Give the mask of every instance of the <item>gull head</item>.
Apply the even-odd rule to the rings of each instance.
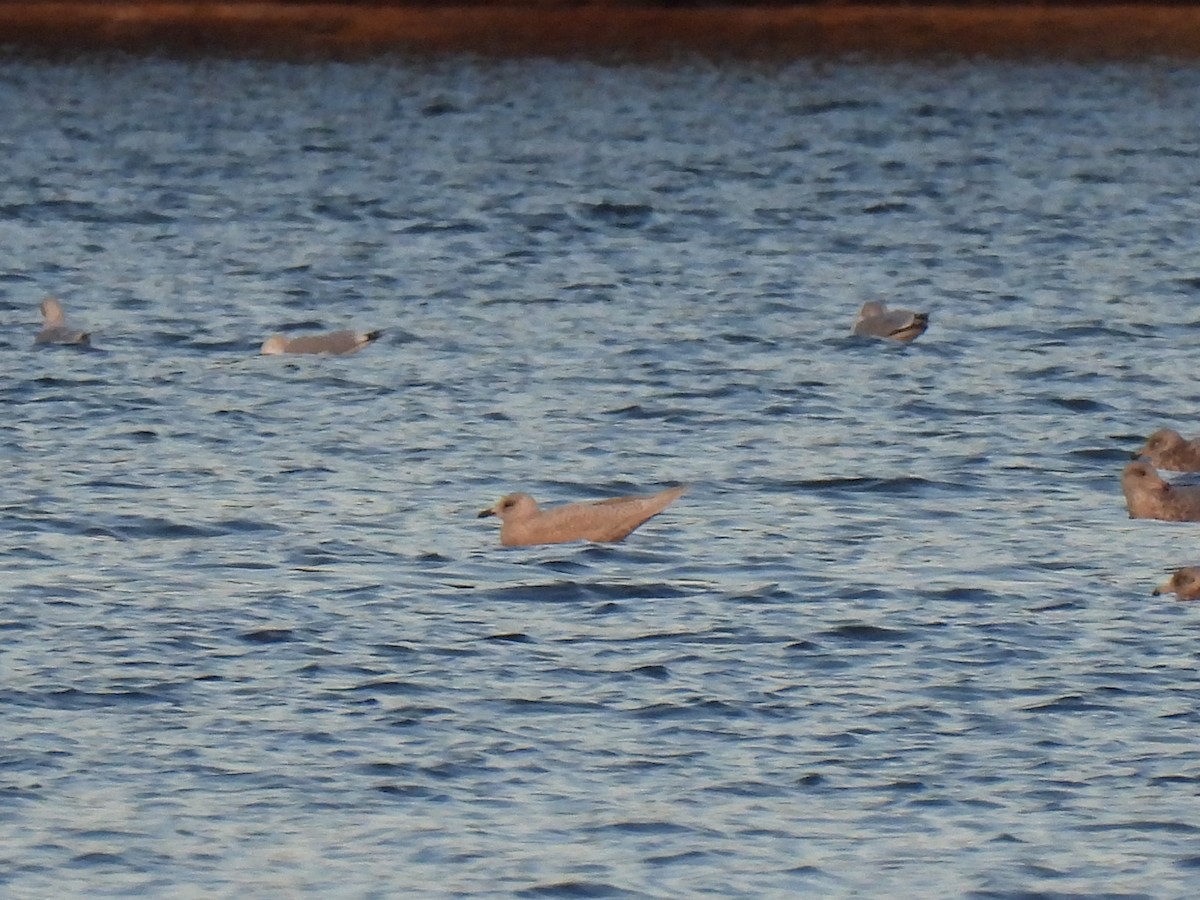
[[[1143,448],[1131,454],[1132,459],[1136,459],[1142,455],[1154,456],[1158,454],[1168,453],[1182,448],[1186,443],[1182,435],[1171,429],[1158,429],[1147,438]]]
[[[59,300],[53,297],[47,297],[41,301],[40,309],[43,319],[44,327],[62,327],[65,323],[65,313]]]
[[[492,506],[479,512],[477,517],[482,518],[492,516],[496,516],[503,522],[509,519],[526,517],[536,514],[539,509],[537,502],[533,497],[525,493],[513,493],[505,496]]]
[[[1200,599],[1200,568],[1194,567],[1185,567],[1174,572],[1170,579],[1152,591],[1155,596],[1167,593],[1175,593],[1179,599],[1184,600]]]

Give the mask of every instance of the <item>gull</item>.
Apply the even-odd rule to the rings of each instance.
[[[1175,593],[1178,600],[1193,600],[1200,599],[1200,567],[1183,567],[1174,572],[1170,579],[1157,587],[1152,592],[1155,596],[1166,593]]]
[[[680,486],[649,495],[626,496],[597,501],[569,503],[543,511],[531,495],[524,493],[512,493],[502,498],[495,505],[479,512],[478,517],[497,516],[501,521],[501,544],[505,546],[520,546],[578,541],[609,542],[620,541],[646,521],[664,510],[687,490],[687,486]]]
[[[888,310],[882,301],[869,301],[863,305],[854,324],[852,333],[857,336],[866,336],[891,339],[904,342],[910,342],[925,332],[929,323],[929,313],[906,310]]]
[[[305,335],[289,339],[282,335],[274,335],[265,340],[261,348],[261,353],[265,355],[284,354],[317,354],[344,355],[356,352],[380,337],[383,331],[361,332],[343,330],[322,334]]]
[[[67,326],[64,312],[61,302],[53,297],[46,297],[41,303],[40,307],[43,318],[43,326],[35,338],[35,343],[39,344],[48,343],[58,343],[88,345],[90,341],[90,334]]]
[[[1179,472],[1200,472],[1200,440],[1194,439],[1188,440],[1172,429],[1159,429],[1149,436],[1141,449],[1131,454],[1132,458],[1147,457],[1156,467]]]
[[[1200,521],[1200,487],[1172,485],[1161,477],[1151,463],[1140,460],[1128,463],[1123,470],[1121,482],[1130,518],[1148,518],[1169,521]]]

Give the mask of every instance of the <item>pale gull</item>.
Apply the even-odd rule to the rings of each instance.
[[[1172,429],[1159,429],[1149,436],[1141,449],[1131,454],[1133,458],[1145,457],[1158,468],[1180,472],[1200,472],[1200,440],[1194,439],[1188,440]]]
[[[90,342],[90,334],[70,327],[66,324],[65,313],[59,300],[53,297],[47,297],[41,303],[40,307],[43,318],[43,326],[35,338],[36,344],[53,343],[77,344],[86,345]]]
[[[1174,572],[1170,579],[1154,589],[1153,596],[1168,593],[1175,593],[1178,600],[1193,600],[1200,599],[1200,567],[1184,567]]]
[[[360,332],[342,330],[323,334],[306,335],[289,339],[282,335],[275,335],[268,338],[261,347],[261,353],[266,355],[281,354],[318,354],[343,355],[356,352],[377,339],[382,331]]]
[[[888,310],[883,302],[869,301],[863,305],[854,324],[852,333],[857,336],[885,338],[905,342],[911,341],[925,332],[929,322],[929,313],[906,310]]]
[[[540,509],[534,498],[524,492],[506,495],[493,506],[480,512],[478,517],[497,516],[501,521],[501,542],[505,547],[578,541],[613,542],[621,540],[649,519],[663,511],[688,489],[685,485],[650,495],[627,496],[598,501],[570,503],[545,510]]]
[[[1150,463],[1139,460],[1128,463],[1123,470],[1121,482],[1129,513],[1131,518],[1149,518],[1170,521],[1200,521],[1200,486],[1185,486],[1173,485],[1164,480]]]

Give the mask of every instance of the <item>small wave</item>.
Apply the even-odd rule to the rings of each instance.
[[[553,602],[578,602],[588,598],[581,585],[573,582],[554,582],[540,584],[512,586],[487,590],[483,593],[488,599],[504,601]]]
[[[656,835],[679,834],[687,834],[695,832],[695,828],[672,821],[658,820],[629,820],[605,824],[588,829],[592,833],[616,832],[629,834]]]
[[[149,689],[138,689],[107,691],[88,691],[71,688],[52,690],[42,694],[24,693],[18,697],[10,694],[8,700],[22,706],[43,706],[55,709],[72,710],[94,709],[170,702],[169,691],[175,687],[171,684],[162,684],[161,690]]]
[[[783,649],[792,652],[801,652],[805,653],[817,651],[818,652],[822,650],[821,644],[806,640],[789,642]]]
[[[458,221],[436,222],[421,222],[402,229],[402,233],[412,235],[439,235],[462,234],[474,234],[484,231],[483,227],[475,223],[463,220]]]
[[[977,604],[981,604],[1001,600],[1002,598],[993,592],[985,589],[965,587],[957,587],[936,591],[928,591],[927,595],[933,598],[950,601]]]
[[[58,220],[94,224],[160,225],[175,222],[174,218],[150,210],[128,209],[110,209],[91,202],[66,200],[46,200],[33,203],[19,203],[0,206],[0,218],[31,221],[43,224],[48,220]]]
[[[659,582],[591,582],[557,581],[537,584],[516,585],[485,590],[484,594],[490,599],[506,601],[571,603],[575,602],[600,600],[605,601],[661,599],[669,599],[690,596],[691,592],[669,583]]]
[[[381,694],[391,696],[404,696],[427,693],[431,690],[430,686],[416,682],[397,679],[381,679],[355,685],[347,689],[351,692],[358,693],[364,693]]]
[[[1113,410],[1112,406],[1089,398],[1069,397],[1046,397],[1042,399],[1050,405],[1073,412],[1099,412]]]
[[[698,415],[697,411],[679,408],[662,408],[648,407],[636,403],[621,407],[602,411],[602,415],[604,415],[633,420],[655,420],[672,423],[683,422],[694,418]]]
[[[653,207],[643,204],[627,204],[602,202],[593,204],[580,204],[579,208],[587,219],[617,228],[626,229],[636,229],[645,225],[651,218],[654,212]]]
[[[650,866],[665,866],[679,864],[691,865],[699,862],[711,856],[710,851],[684,850],[678,852],[659,855],[652,855],[645,858],[644,863]]]
[[[1089,701],[1081,695],[1075,694],[1070,694],[1045,702],[1035,704],[1021,708],[1026,712],[1058,712],[1062,713],[1085,712],[1093,712],[1097,711],[1108,712],[1114,711],[1114,707]]]
[[[438,117],[452,114],[461,113],[465,110],[461,106],[452,101],[444,99],[436,99],[428,102],[420,107],[420,113],[426,117]]]
[[[502,700],[502,705],[512,712],[519,715],[532,715],[547,714],[560,715],[564,713],[584,713],[593,714],[605,712],[605,704],[576,701],[562,701],[538,699],[514,698]]]
[[[1089,448],[1067,451],[1066,456],[1088,462],[1101,462],[1106,463],[1119,461],[1124,462],[1129,460],[1131,449],[1140,445],[1142,438],[1131,438],[1124,447],[1109,447]]]
[[[795,592],[782,588],[778,582],[770,582],[759,585],[749,586],[726,592],[721,595],[724,602],[754,603],[755,602],[789,600],[796,598]]]
[[[744,708],[718,700],[698,699],[692,702],[682,703],[661,703],[653,704],[634,710],[636,718],[657,721],[662,721],[678,719],[695,719],[706,718],[714,714],[722,718],[741,718],[749,714]]]
[[[907,631],[859,623],[852,623],[817,633],[821,636],[856,642],[903,642],[909,639],[910,635]]]
[[[1080,829],[1087,832],[1128,831],[1148,833],[1152,834],[1157,833],[1192,835],[1200,833],[1200,826],[1181,821],[1153,820],[1129,820],[1091,825],[1081,825]]]
[[[377,644],[371,648],[374,652],[380,655],[398,659],[405,658],[412,658],[420,652],[414,645],[406,644]]]
[[[670,676],[669,670],[666,666],[657,664],[639,666],[631,670],[629,674],[650,678],[654,680],[663,681],[669,680]]]
[[[278,526],[257,520],[241,519],[222,520],[209,524],[194,524],[182,523],[159,517],[146,517],[133,515],[105,516],[98,521],[72,523],[72,529],[84,535],[108,537],[120,541],[159,540],[181,540],[213,538],[230,535],[281,531]]]
[[[874,215],[901,212],[909,212],[913,211],[913,206],[909,203],[898,201],[887,201],[870,205],[863,208],[865,214]]]
[[[101,488],[115,490],[148,490],[152,486],[145,484],[132,481],[128,481],[105,477],[100,477],[83,482],[85,486],[91,488]]]
[[[917,476],[909,476],[886,478],[853,476],[816,479],[782,480],[773,480],[769,482],[770,487],[780,492],[797,491],[826,491],[830,490],[854,493],[870,493],[909,494],[919,492],[931,487],[953,487],[944,482],[933,481]],[[768,484],[756,479],[756,483]]]
[[[75,856],[68,861],[68,865],[76,867],[109,866],[124,866],[129,864],[126,858],[120,854],[102,851],[92,851]]]
[[[808,116],[825,114],[830,112],[861,111],[876,108],[880,105],[876,102],[850,99],[832,99],[832,100],[812,102],[795,106],[791,110],[797,115]]]
[[[485,636],[484,640],[491,642],[508,643],[532,643],[533,639],[529,635],[522,632],[513,632],[509,633],[502,633]]]
[[[562,900],[587,900],[591,898],[638,897],[643,895],[625,888],[603,882],[569,880],[544,884],[514,891],[514,896],[526,898],[562,898]]]
[[[397,785],[388,784],[376,786],[375,790],[386,795],[402,798],[406,800],[416,800],[431,801],[440,803],[449,800],[448,795],[424,785]]]
[[[518,305],[523,306],[546,306],[559,304],[563,302],[561,297],[549,295],[523,295],[521,296],[495,296],[480,301],[480,305],[485,307],[492,306]]]
[[[242,633],[238,635],[239,639],[245,642],[253,644],[270,644],[290,642],[294,637],[295,633],[292,629],[280,628],[267,628]]]

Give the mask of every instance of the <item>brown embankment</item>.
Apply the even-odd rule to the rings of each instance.
[[[578,5],[532,0],[526,4],[425,5],[336,3],[174,2],[0,2],[0,44],[42,54],[100,49],[138,52],[205,53],[301,58],[324,56],[344,58],[390,52],[429,54],[461,52],[509,56],[616,56],[642,58],[684,53],[769,59],[858,53],[883,57],[990,56],[1020,58],[1132,59],[1157,57],[1200,58],[1200,7],[1167,5],[867,5],[863,4],[661,7],[602,2]]]

